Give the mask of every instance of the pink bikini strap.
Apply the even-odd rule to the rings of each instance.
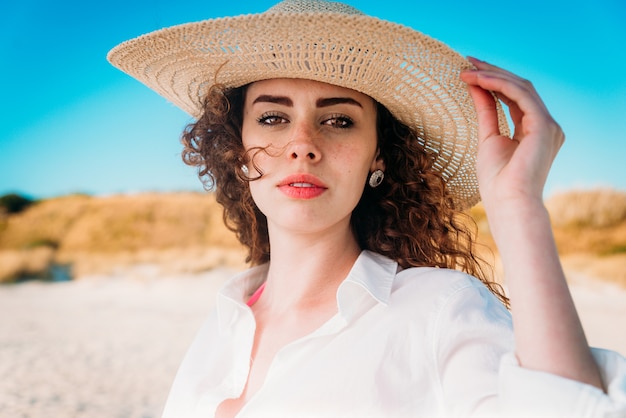
[[[246,304],[251,307],[253,304],[257,302],[264,290],[266,282],[263,282],[259,287],[253,294],[249,299]]]

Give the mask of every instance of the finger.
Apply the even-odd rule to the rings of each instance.
[[[484,61],[472,56],[467,56],[468,61],[473,64],[476,68],[482,69],[489,68],[496,68],[503,69],[500,67],[498,67],[485,61]]]
[[[461,72],[461,77],[466,83],[482,87],[483,89],[492,91],[509,107],[518,107],[522,113],[529,114],[537,114],[545,116],[549,113],[545,105],[530,82],[505,71],[481,70],[466,70]]]
[[[516,78],[521,80],[523,79],[514,73],[492,64],[478,59],[473,57],[467,57],[470,62],[479,70],[488,71],[498,72],[504,75],[508,75],[509,77]]]
[[[466,57],[476,68],[479,74],[475,80],[482,79],[494,78],[503,80],[507,80],[511,83],[519,87],[520,91],[525,91],[535,99],[540,108],[547,112],[547,108],[533,86],[531,82],[511,72],[489,63],[478,59],[474,57]],[[508,106],[511,106],[512,102],[510,96],[496,91],[497,96]]]
[[[500,135],[497,113],[497,108],[495,100],[491,93],[475,85],[468,85],[468,89],[469,93],[472,98],[477,115],[478,123],[478,131],[479,143],[492,136]]]
[[[472,81],[473,78],[478,77],[477,73],[470,72],[467,74],[463,74],[462,78],[468,82],[468,88],[473,99],[478,114],[479,108],[483,108],[479,111],[487,114],[491,112],[497,112],[496,103],[491,94],[493,94],[507,106],[513,125],[513,136],[510,138],[519,142],[519,137],[523,135],[522,120],[524,114],[516,103],[501,93],[497,92],[492,92],[487,99],[493,100],[493,106],[490,102],[486,107],[480,96],[475,96],[476,93],[472,93],[473,87],[484,90],[476,85],[477,81]],[[499,130],[492,125],[498,123],[497,116],[495,122],[488,121],[483,116],[479,124],[479,135],[481,139],[485,138],[493,134],[499,134]],[[478,103],[478,108],[475,104]]]

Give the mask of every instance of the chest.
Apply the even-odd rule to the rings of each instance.
[[[336,314],[336,309],[329,304],[330,308],[322,312],[293,315],[286,317],[280,317],[268,318],[262,315],[256,317],[256,327],[254,335],[254,340],[250,357],[250,363],[248,377],[242,392],[238,397],[225,400],[219,406],[215,417],[219,418],[235,416],[238,411],[260,390],[276,355],[285,347],[311,334]]]
[[[303,409],[313,416],[361,416],[382,416],[396,410],[396,416],[403,416],[402,411],[422,410],[427,404],[435,402],[430,367],[427,361],[415,361],[411,359],[426,359],[425,346],[414,333],[409,334],[400,328],[394,329],[390,324],[375,326],[363,324],[363,330],[356,323],[347,328],[339,316],[335,316],[315,330],[301,329],[286,333],[267,332],[276,329],[264,329],[256,333],[249,351],[231,345],[225,340],[220,353],[215,353],[213,389],[220,392],[215,398],[216,416],[234,416],[237,411],[238,417],[257,416],[262,410],[272,411],[270,417],[282,412],[286,416],[303,416]]]

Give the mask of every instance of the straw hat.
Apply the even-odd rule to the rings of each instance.
[[[122,43],[109,52],[108,59],[112,64],[140,81],[197,119],[202,113],[202,99],[211,85],[217,82],[229,87],[237,87],[256,81],[272,78],[300,78],[320,81],[352,89],[368,95],[387,107],[395,117],[416,130],[425,148],[435,151],[434,166],[443,176],[458,208],[468,208],[480,201],[475,170],[477,139],[477,117],[470,97],[459,75],[461,69],[471,68],[471,64],[444,44],[408,27],[365,15],[353,7],[340,3],[315,0],[284,0],[263,13],[213,19],[165,28]],[[505,118],[499,106],[501,131],[508,134]]]

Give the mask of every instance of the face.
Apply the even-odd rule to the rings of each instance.
[[[352,90],[319,82],[299,79],[272,79],[253,83],[247,89],[244,107],[242,134],[243,145],[262,173],[262,178],[249,182],[252,196],[260,210],[266,215],[271,234],[274,229],[281,228],[295,232],[322,232],[330,228],[349,228],[350,216],[361,196],[369,173],[384,166],[377,158],[376,109],[374,101],[368,96]],[[249,163],[250,176],[257,176],[253,164]]]

